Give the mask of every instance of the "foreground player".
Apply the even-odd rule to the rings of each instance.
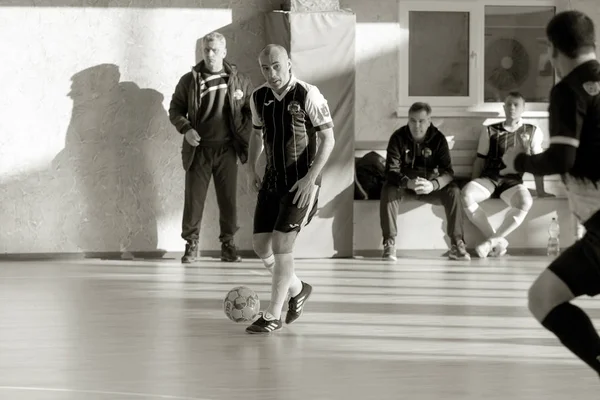
[[[600,185],[600,71],[600,64],[595,58],[595,29],[592,20],[582,12],[568,11],[556,15],[549,23],[546,29],[553,66],[562,78],[551,91],[549,108],[550,146],[544,153],[537,155],[518,154],[514,151],[507,152],[503,159],[507,167],[537,175],[562,174],[571,210],[583,224],[587,231],[583,238],[567,249],[540,275],[529,290],[529,309],[538,321],[547,329],[556,335],[564,345],[600,375],[600,339],[589,317],[578,307],[569,302],[582,295],[594,296],[600,293]]]
[[[489,255],[496,256],[503,256],[506,252],[508,242],[505,238],[522,224],[531,208],[533,200],[528,188],[523,184],[523,173],[518,173],[511,171],[507,174],[499,174],[505,167],[502,162],[502,155],[511,148],[521,147],[529,154],[538,154],[543,151],[542,144],[544,137],[543,133],[537,126],[523,122],[521,118],[525,107],[525,99],[519,92],[510,92],[505,100],[504,105],[506,120],[484,127],[479,140],[477,155],[473,168],[472,180],[462,189],[463,202],[465,209],[465,213],[471,222],[482,232],[485,238],[483,242],[477,245],[475,249],[480,258],[485,258]],[[510,208],[503,221],[496,231],[492,227],[486,214],[478,204],[494,195],[499,196]],[[543,177],[535,176],[537,197],[545,197],[552,196],[544,192]]]
[[[259,87],[253,92],[251,100],[252,119],[254,128],[250,139],[248,164],[251,184],[259,193],[254,217],[253,248],[273,277],[270,305],[255,322],[245,330],[249,333],[269,333],[282,328],[281,315],[283,305],[288,293],[290,297],[285,323],[291,323],[299,317],[312,290],[311,286],[299,280],[294,271],[293,251],[296,238],[301,228],[309,222],[316,212],[318,194],[321,181],[321,172],[334,146],[333,123],[326,100],[317,88],[294,77],[291,71],[291,62],[285,47],[270,44],[260,53],[259,61],[266,83]],[[257,174],[256,166],[264,145],[267,163],[263,179]],[[319,145],[317,150],[317,135]]]

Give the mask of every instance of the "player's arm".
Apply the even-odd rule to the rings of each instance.
[[[454,177],[454,172],[452,164],[450,151],[447,140],[444,136],[441,141],[437,151],[436,157],[438,166],[439,176],[432,180],[433,190],[439,190],[443,188],[453,181]]]
[[[255,98],[257,94],[253,93],[250,99],[250,109],[252,117],[252,128],[249,140],[248,157],[248,164],[251,171],[255,173],[258,160],[264,148],[262,136],[263,134],[263,121],[256,108]]]
[[[489,153],[489,148],[490,144],[489,137],[488,127],[484,126],[480,135],[478,142],[476,157],[473,165],[472,174],[472,180],[480,177],[485,165],[485,163]]]
[[[393,185],[400,187],[405,188],[410,180],[402,171],[402,156],[401,152],[402,142],[397,130],[390,137],[386,150],[386,158],[385,175],[386,181]]]
[[[575,161],[576,152],[579,145],[580,132],[585,110],[581,101],[574,91],[565,85],[556,85],[551,92],[549,112],[550,140],[550,145],[546,151],[533,155],[520,154],[515,158],[514,165],[516,170],[520,172],[528,172],[536,176],[540,176],[566,173],[571,169]]]
[[[540,128],[536,126],[534,129],[531,140],[531,153],[534,155],[540,154],[544,151],[542,146],[544,137],[544,135]],[[538,175],[534,175],[534,179],[536,188],[536,193],[538,197],[544,197],[553,196],[545,192],[544,184],[544,180],[543,176]]]
[[[188,94],[190,81],[187,79],[190,75],[186,74],[181,78],[177,84],[169,106],[169,117],[170,121],[175,127],[179,133],[183,134],[192,129],[191,123],[187,117],[188,111]]]
[[[327,102],[324,97],[316,87],[312,87],[307,94],[305,108],[310,119],[317,132],[319,145],[313,162],[308,173],[312,180],[316,180],[329,158],[335,144],[335,140],[333,128],[333,122]]]

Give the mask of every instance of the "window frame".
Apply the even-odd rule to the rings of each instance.
[[[399,0],[398,5],[399,14],[400,38],[398,55],[399,69],[397,93],[398,105],[396,112],[399,117],[405,117],[411,104],[417,101],[426,101],[435,109],[435,114],[439,116],[469,116],[473,115],[489,117],[504,117],[502,102],[484,102],[485,74],[484,64],[485,38],[485,6],[538,7],[555,7],[555,14],[564,10],[559,0],[461,0],[457,1],[447,0]],[[409,34],[408,29],[409,15],[410,11],[450,12],[469,12],[469,96],[409,96],[408,91],[409,69]],[[523,117],[530,118],[548,117],[548,102],[527,102]],[[559,79],[555,72],[555,84]]]

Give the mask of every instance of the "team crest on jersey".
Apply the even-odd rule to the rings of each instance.
[[[583,84],[583,87],[586,92],[591,96],[595,96],[599,94],[600,94],[600,82],[596,81],[588,81]]]
[[[426,158],[428,158],[432,156],[432,150],[430,148],[426,147],[422,150],[422,156]]]
[[[290,102],[287,108],[288,112],[294,117],[301,119],[303,119],[305,114],[304,113],[301,107],[299,102],[295,101],[291,101],[293,102]]]
[[[325,103],[321,105],[319,109],[321,113],[324,117],[329,117],[330,115],[329,109],[326,103]]]

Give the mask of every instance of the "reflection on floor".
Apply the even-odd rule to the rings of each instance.
[[[530,317],[526,307],[526,289],[549,260],[541,257],[509,257],[499,260],[475,260],[467,264],[426,257],[400,259],[395,265],[374,260],[305,260],[297,262],[298,275],[315,287],[302,319],[271,336],[252,336],[244,333],[245,324],[231,323],[223,314],[222,301],[229,288],[243,284],[256,290],[264,306],[268,305],[270,278],[256,260],[231,265],[208,259],[184,267],[175,260],[157,261],[108,261],[96,260],[0,263],[0,400],[99,399],[303,400],[390,399],[430,400],[534,399],[553,400],[598,398],[598,378]],[[588,298],[576,301],[596,319],[600,316],[600,303]]]

